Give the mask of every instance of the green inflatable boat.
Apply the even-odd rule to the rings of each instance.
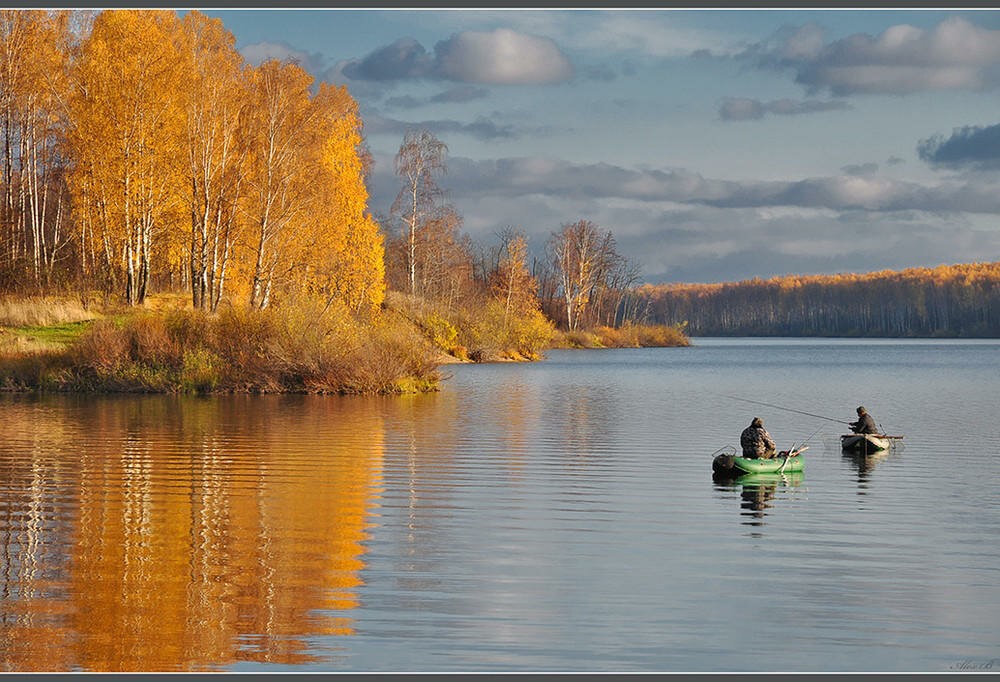
[[[776,456],[770,459],[750,459],[739,456],[733,456],[733,467],[747,473],[767,473],[790,472],[798,472],[804,470],[804,458],[800,455],[788,457],[787,464],[785,456]]]
[[[809,447],[805,446],[792,450],[790,457],[785,450],[768,459],[752,459],[728,453],[719,454],[713,461],[712,465],[713,471],[716,475],[733,477],[744,474],[801,472],[804,468],[804,460],[801,453]]]

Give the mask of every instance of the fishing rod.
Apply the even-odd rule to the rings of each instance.
[[[804,445],[810,441],[814,436],[816,436],[823,427],[822,426],[818,428],[814,432],[800,443],[800,447]]]
[[[745,402],[771,407],[777,409],[793,412],[826,420],[842,424],[850,425],[850,422],[835,419],[824,416],[780,406],[764,402],[747,399],[729,395],[723,395],[725,397]]]

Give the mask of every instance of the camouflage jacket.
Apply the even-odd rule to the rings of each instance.
[[[741,435],[740,441],[744,457],[751,458],[759,458],[766,453],[775,449],[775,443],[764,428],[751,426],[744,429]]]

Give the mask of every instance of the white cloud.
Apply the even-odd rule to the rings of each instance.
[[[837,95],[860,93],[905,94],[930,90],[980,90],[996,88],[1000,83],[1000,31],[980,27],[961,17],[951,17],[928,30],[904,24],[892,26],[876,36],[860,33],[822,45],[822,31],[812,24],[793,31],[780,31],[773,40],[752,46],[741,56],[754,60],[761,66],[772,68],[790,67],[797,71],[796,81],[815,90],[825,89]]]
[[[349,60],[339,65],[339,72],[351,80],[384,82],[421,79],[440,79],[474,84],[511,85],[537,85],[563,82],[572,77],[574,70],[569,60],[552,40],[502,28],[489,32],[467,31],[455,34],[436,45],[432,56],[419,42],[410,38],[402,38],[379,48],[360,59]]]
[[[299,63],[304,69],[311,70],[321,66],[322,57],[299,50],[285,43],[265,41],[248,45],[240,49],[240,53],[249,64],[258,65],[267,60],[274,59],[281,61],[291,61]]]
[[[633,51],[652,57],[675,57],[686,56],[701,50],[707,50],[715,54],[726,54],[736,51],[729,40],[718,34],[701,30],[688,28],[674,23],[674,16],[668,11],[661,10],[656,12],[649,11],[603,13],[587,27],[575,32],[567,32],[561,41],[576,48],[605,50],[614,52]]]
[[[573,76],[573,68],[568,59],[552,40],[501,28],[490,32],[463,32],[439,43],[435,49],[437,57],[437,73],[442,77],[461,82],[491,84],[546,84],[562,82]]]
[[[439,29],[444,26],[457,32],[480,30],[484,27],[503,26],[522,33],[548,37],[568,49],[619,53],[632,52],[654,57],[687,56],[696,51],[707,50],[718,56],[737,52],[735,39],[729,35],[684,24],[684,13],[668,9],[564,10],[505,10],[501,9],[470,12],[417,12],[408,14],[408,18],[425,26]]]
[[[564,200],[607,202],[617,200],[651,204],[669,202],[690,206],[711,206],[722,209],[792,208],[830,210],[836,212],[896,213],[907,211],[940,213],[1000,215],[1000,184],[984,179],[928,185],[898,181],[871,175],[845,175],[788,181],[733,181],[709,178],[683,169],[638,170],[607,164],[575,164],[558,160],[528,157],[474,161],[463,157],[449,160],[450,176],[449,184],[454,194],[472,202],[492,197],[515,199],[530,194]]]

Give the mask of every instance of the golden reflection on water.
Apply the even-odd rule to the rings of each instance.
[[[356,401],[349,410],[340,399],[314,400],[305,411],[285,403],[296,400],[155,398],[81,400],[71,409],[49,409],[31,400],[4,401],[0,430],[0,467],[3,489],[0,511],[0,656],[7,671],[158,671],[221,669],[238,661],[296,664],[311,660],[306,635],[352,635],[365,552],[366,526],[380,486],[385,433],[379,411]]]

